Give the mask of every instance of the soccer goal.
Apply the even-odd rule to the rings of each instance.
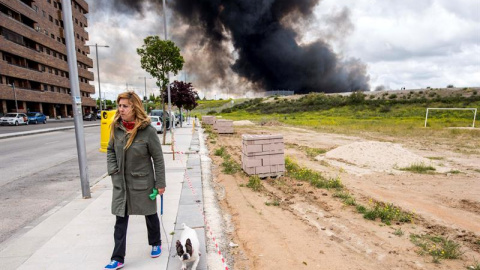
[[[477,111],[477,108],[427,108],[426,113],[425,123],[425,127],[427,127],[428,116],[429,114],[429,110],[468,110],[473,112],[473,119],[472,128],[476,127],[475,126],[475,123]]]

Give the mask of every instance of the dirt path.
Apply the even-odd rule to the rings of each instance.
[[[480,154],[463,154],[461,149],[451,148],[456,142],[424,142],[385,137],[372,140],[372,136],[357,137],[317,132],[305,129],[274,126],[235,126],[235,135],[221,135],[214,140],[206,139],[211,153],[223,145],[232,157],[240,164],[241,134],[283,134],[286,145],[285,153],[302,166],[318,171],[330,177],[338,177],[357,201],[367,205],[373,201],[391,203],[415,214],[415,223],[399,223],[388,226],[378,221],[365,220],[353,207],[345,205],[328,190],[313,188],[309,184],[286,177],[264,180],[262,192],[256,192],[246,186],[249,178],[243,173],[228,175],[221,172],[222,157],[211,155],[214,165],[214,179],[223,189],[221,207],[231,218],[231,223],[234,228],[230,236],[232,242],[240,245],[229,252],[234,255],[233,269],[376,269],[380,266],[384,269],[464,269],[480,259]],[[423,234],[438,235],[455,241],[461,245],[462,257],[456,260],[441,260],[440,264],[433,263],[431,256],[418,255],[418,249],[409,239],[409,234]],[[413,160],[426,161],[436,169],[436,174],[419,174],[398,170]],[[307,156],[304,147],[326,149],[326,153],[313,158]]]

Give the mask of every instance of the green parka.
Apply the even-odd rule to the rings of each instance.
[[[126,150],[124,148],[130,136],[120,120],[115,124],[114,135],[114,139],[110,139],[107,149],[107,160],[108,174],[111,175],[113,189],[111,211],[113,215],[124,217],[127,204],[128,215],[151,215],[157,212],[156,200],[150,200],[149,196],[152,192],[154,188],[162,188],[166,187],[165,174],[165,166],[160,142],[156,130],[152,127],[148,121],[143,122],[139,128],[133,142],[130,147]]]

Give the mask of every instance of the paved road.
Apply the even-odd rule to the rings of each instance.
[[[50,120],[45,124],[31,124],[27,125],[11,126],[0,126],[0,134],[4,134],[11,133],[29,131],[34,130],[38,130],[48,128],[54,128],[61,127],[74,126],[74,122],[73,119],[68,119],[70,120],[65,119],[67,120]],[[100,120],[99,119],[95,121],[83,121],[84,125],[99,124],[100,124]]]
[[[75,135],[75,129],[4,139],[0,140],[0,244],[13,234],[62,202],[67,202],[81,190]],[[106,158],[105,153],[98,152],[100,135],[99,126],[84,128],[89,177],[91,185],[106,172]],[[70,126],[74,123],[63,123]]]

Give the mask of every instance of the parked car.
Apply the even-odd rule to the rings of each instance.
[[[163,133],[163,128],[162,119],[158,116],[149,116],[149,117],[151,121],[151,126],[152,126],[156,129],[157,133]]]
[[[89,113],[87,114],[83,117],[84,122],[85,121],[96,121],[96,115],[93,113]]]
[[[39,122],[45,124],[46,124],[47,120],[45,115],[43,113],[35,112],[31,112],[27,113],[28,118],[28,122],[38,124]]]
[[[150,113],[151,116],[158,116],[161,120],[163,123],[163,110],[152,110]],[[166,129],[169,130],[170,128],[170,120],[168,110],[166,113]],[[174,120],[175,122],[175,119]]]
[[[28,124],[28,118],[26,114],[22,113],[7,113],[6,115],[0,118],[0,124],[3,125],[13,125],[17,126],[21,124],[29,125]]]

